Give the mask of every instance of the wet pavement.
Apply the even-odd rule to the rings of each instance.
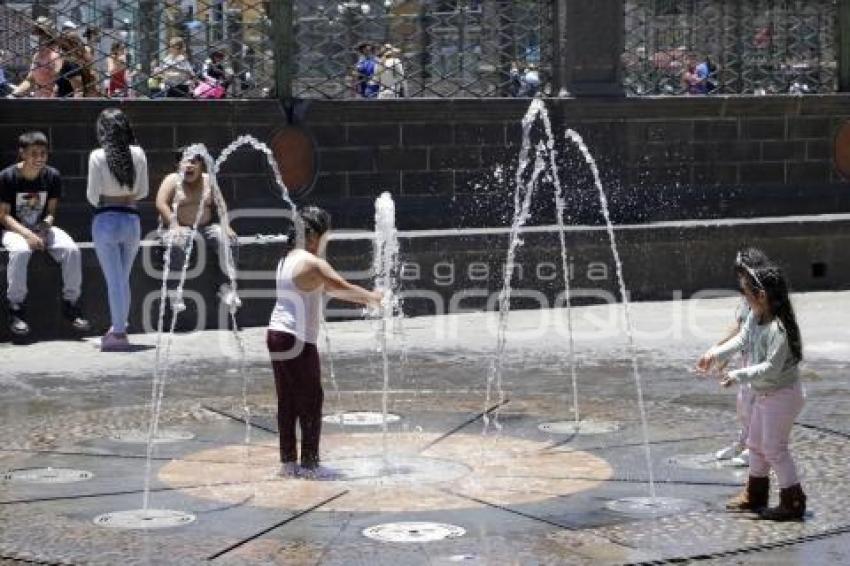
[[[803,374],[809,400],[793,431],[793,449],[810,502],[805,522],[778,524],[723,512],[724,500],[739,491],[747,470],[711,460],[711,454],[735,437],[734,393],[688,371],[698,355],[726,332],[736,299],[634,304],[632,310],[657,497],[686,501],[674,514],[636,515],[612,511],[611,501],[650,495],[639,411],[620,305],[584,307],[573,310],[579,415],[588,430],[575,435],[561,421],[575,421],[564,310],[512,312],[502,394],[494,389],[486,402],[486,377],[495,342],[496,318],[492,312],[409,319],[392,347],[388,409],[401,418],[386,425],[324,423],[321,458],[338,476],[322,481],[278,477],[274,396],[262,328],[243,331],[247,353],[243,361],[229,332],[207,332],[174,336],[161,420],[164,438],[154,446],[150,508],[180,511],[192,516],[168,528],[128,529],[116,525],[118,512],[141,508],[146,449],[138,436],[148,427],[155,349],[102,355],[91,341],[0,345],[0,559],[79,564],[317,564],[594,564],[669,563],[688,559],[712,564],[850,564],[850,493],[845,480],[850,464],[850,332],[843,318],[850,305],[850,293],[814,293],[794,296],[807,354]],[[324,341],[325,411],[330,420],[346,411],[381,411],[381,362],[371,321],[329,323],[335,385]],[[156,335],[132,336],[139,345],[155,346]],[[246,398],[251,424],[245,424]]]

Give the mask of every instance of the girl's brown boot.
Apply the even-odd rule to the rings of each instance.
[[[745,489],[737,496],[729,500],[726,504],[726,510],[732,512],[760,512],[767,507],[769,496],[769,477],[757,477],[749,476]]]
[[[799,483],[780,490],[780,504],[776,507],[765,509],[760,513],[760,518],[767,520],[780,521],[798,521],[803,519],[806,508],[806,497]]]

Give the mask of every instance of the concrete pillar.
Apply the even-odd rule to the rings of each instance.
[[[295,51],[293,35],[296,31],[293,9],[293,0],[275,0],[268,3],[272,29],[272,39],[274,48],[275,66],[275,77],[276,95],[278,99],[284,100],[292,97],[292,84],[294,80],[294,69],[293,60]]]
[[[838,5],[839,15],[838,22],[839,28],[838,39],[839,43],[838,48],[838,70],[839,74],[838,81],[838,89],[842,92],[850,92],[850,0],[839,0]]]
[[[572,96],[624,96],[621,59],[624,47],[624,4],[618,1],[558,0],[558,7],[561,12],[557,17],[559,35],[556,39],[556,45],[562,45],[563,77],[567,89]]]

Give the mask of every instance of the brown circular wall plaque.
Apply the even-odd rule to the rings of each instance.
[[[273,136],[270,145],[284,182],[288,189],[292,198],[303,196],[307,194],[313,186],[316,175],[316,163],[314,149],[314,143],[310,135],[301,127],[294,125],[287,125],[276,132]]]
[[[833,155],[834,164],[836,169],[845,180],[850,180],[850,120],[847,120],[839,127],[834,139]]]

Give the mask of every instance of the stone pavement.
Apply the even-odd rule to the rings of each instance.
[[[690,560],[716,564],[818,564],[850,562],[850,493],[845,480],[850,464],[850,330],[843,319],[850,305],[850,293],[811,293],[794,297],[807,353],[803,373],[809,399],[793,433],[793,447],[809,498],[810,514],[803,523],[772,524],[722,512],[723,500],[738,490],[747,470],[714,463],[709,455],[735,436],[734,393],[690,373],[695,358],[724,332],[734,309],[735,299],[633,304],[632,311],[657,497],[686,500],[678,513],[635,516],[612,510],[610,502],[649,494],[639,411],[620,305],[573,309],[579,414],[582,425],[611,425],[601,434],[563,434],[542,423],[574,420],[565,310],[512,312],[502,387],[505,403],[496,409],[501,394],[494,385],[487,403],[486,377],[495,342],[496,317],[492,312],[408,319],[390,349],[389,412],[400,417],[386,427],[325,423],[322,458],[340,476],[327,482],[276,478],[276,431],[273,389],[262,329],[243,330],[244,358],[229,332],[206,332],[174,336],[160,424],[164,438],[153,447],[151,508],[189,512],[195,520],[171,528],[139,530],[115,528],[94,523],[102,515],[141,507],[146,447],[136,438],[147,429],[157,335],[132,336],[138,351],[103,355],[91,340],[0,346],[0,558],[40,563],[107,564],[189,564],[209,561],[225,564],[438,564],[460,562],[487,564],[618,564]],[[331,359],[324,341],[325,412],[330,419],[346,411],[381,411],[383,375],[372,322],[329,323]],[[440,525],[402,525],[396,529],[414,542],[381,542],[363,534],[391,532],[385,523],[431,522],[459,527],[442,540],[427,541]],[[32,470],[50,468],[54,482],[32,483]],[[60,483],[64,469],[75,482]]]

